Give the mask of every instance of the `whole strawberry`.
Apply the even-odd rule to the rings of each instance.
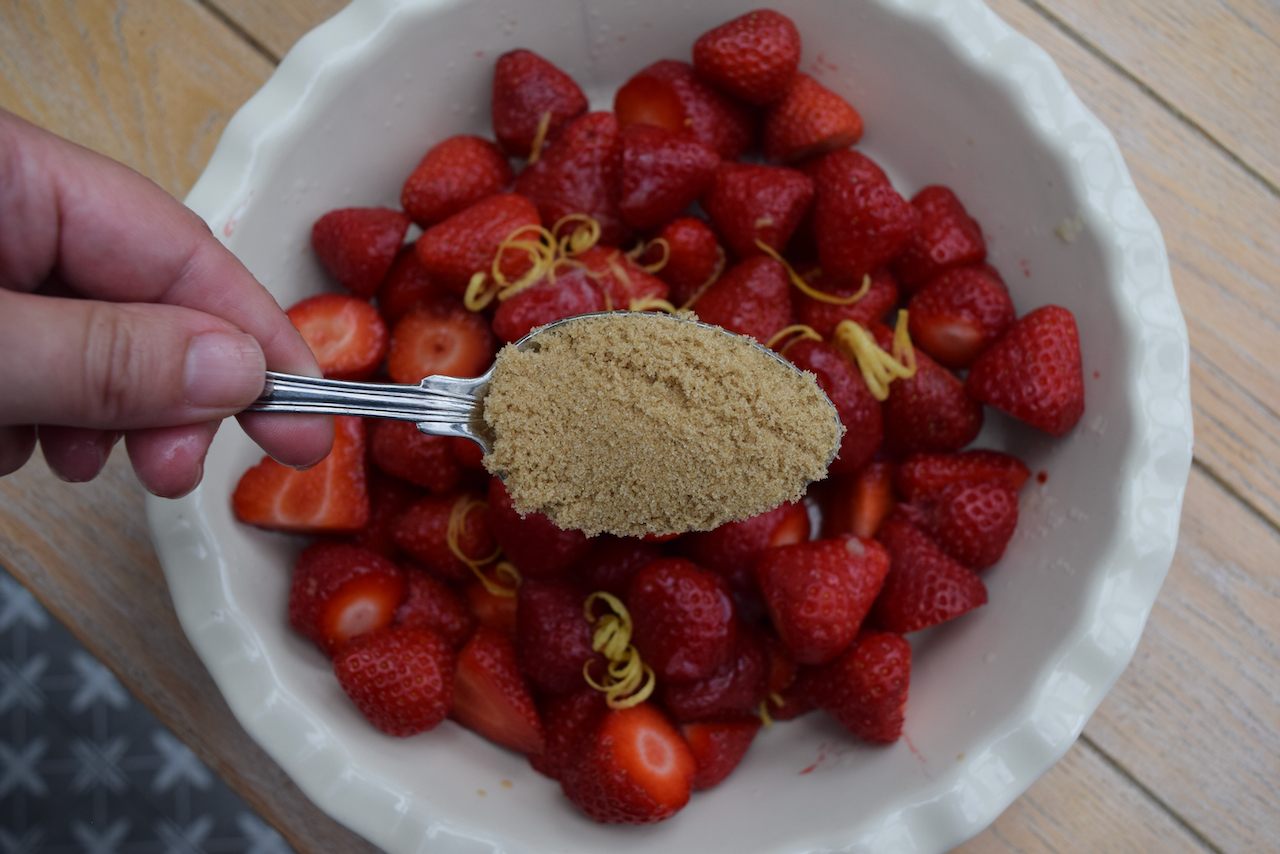
[[[436,493],[447,493],[457,487],[462,475],[462,468],[447,437],[425,435],[413,423],[389,420],[373,420],[369,428],[369,459],[381,471]]]
[[[782,264],[772,258],[762,255],[755,255],[734,265],[696,300],[692,308],[700,320],[755,339],[762,343],[768,342],[773,335],[793,322],[789,280]]]
[[[593,661],[595,677],[599,680],[605,661],[592,647],[593,630],[584,613],[585,592],[576,584],[564,579],[544,580],[527,579],[521,583],[517,595],[517,655],[520,669],[536,688],[549,693],[566,693],[582,687],[585,683],[584,666]]]
[[[443,580],[454,582],[471,581],[474,577],[471,567],[454,553],[453,546],[469,560],[479,564],[491,559],[496,551],[495,540],[489,524],[489,517],[477,493],[464,492],[425,496],[416,500],[401,512],[393,524],[392,536],[397,546],[406,554]],[[454,513],[466,511],[456,526],[456,538],[451,547],[448,535]]]
[[[974,449],[957,453],[927,453],[913,454],[901,463],[895,474],[895,485],[907,501],[939,492],[948,485],[963,481],[975,482],[989,480],[999,481],[1017,492],[1030,477],[1030,470],[1020,459],[1008,453],[986,449]]]
[[[755,241],[760,241],[781,253],[809,208],[814,196],[813,182],[802,173],[789,168],[769,165],[725,162],[717,168],[709,188],[700,200],[716,230],[737,258],[746,258],[762,253]]]
[[[489,522],[494,535],[506,556],[525,577],[542,579],[564,576],[590,550],[590,541],[581,531],[559,529],[544,514],[533,512],[523,515],[517,512],[501,478],[490,478],[487,495]]]
[[[460,597],[449,587],[428,572],[418,567],[408,566],[405,571],[408,582],[408,596],[397,610],[394,623],[400,625],[415,625],[433,631],[453,649],[461,647],[475,629],[477,622]]]
[[[798,67],[801,51],[800,35],[794,24],[788,17],[770,9],[759,9],[736,18],[706,32],[696,40],[693,46],[693,65],[701,76],[731,95],[752,104],[767,104],[777,100],[784,95]]]
[[[835,347],[824,342],[801,340],[786,349],[785,357],[797,367],[814,374],[819,386],[835,406],[845,432],[838,455],[829,468],[830,473],[853,473],[861,470],[878,452],[884,437],[882,407],[870,391],[856,365]]]
[[[663,705],[676,721],[710,720],[725,716],[753,712],[766,697],[768,660],[759,634],[756,630],[743,626],[737,632],[733,651],[728,660],[705,678],[692,682],[667,682],[662,685],[661,694]]]
[[[411,219],[402,212],[386,208],[338,208],[325,214],[314,223],[311,234],[311,245],[322,264],[349,293],[362,299],[372,298],[394,261],[401,247]]]
[[[645,663],[651,667],[660,679],[689,682],[707,677],[728,660],[733,651],[737,626],[735,609],[726,582],[718,575],[682,558],[665,558],[650,563],[637,573],[629,586],[626,604],[633,622],[632,641]]]
[[[854,302],[835,303],[812,297],[804,293],[796,293],[793,298],[797,320],[813,329],[829,341],[836,327],[844,320],[851,320],[868,329],[882,321],[898,303],[899,290],[893,275],[885,268],[881,268],[870,274],[870,288]],[[863,280],[844,276],[833,276],[819,270],[817,275],[805,279],[814,289],[838,298],[848,298],[861,291]]]
[[[891,567],[868,620],[878,627],[899,634],[914,632],[955,618],[987,602],[986,586],[975,573],[946,554],[925,534],[905,519],[895,516],[885,521],[876,536],[889,551]]]
[[[915,506],[926,531],[945,552],[970,569],[979,570],[992,566],[1000,559],[1016,528],[1018,517],[1018,491],[998,480],[953,482],[933,495],[916,499]]]
[[[692,137],[717,153],[724,161],[736,160],[747,149],[755,135],[756,123],[753,111],[745,105],[729,97],[702,79],[691,64],[674,60],[661,60],[636,73],[615,94],[614,111],[622,128],[634,124],[649,124]]]
[[[741,713],[712,721],[681,724],[680,731],[688,744],[697,764],[697,772],[691,785],[696,792],[712,788],[727,778],[740,763],[762,725],[762,720],[755,715]]]
[[[540,126],[546,120],[545,140],[553,139],[567,123],[588,110],[588,101],[578,84],[567,74],[546,59],[528,50],[518,49],[501,55],[495,64],[491,104],[491,114],[495,136],[506,153],[519,157],[529,157]]]
[[[405,737],[432,729],[446,717],[453,700],[454,653],[448,644],[432,631],[418,626],[404,625],[384,628],[355,638],[342,647],[333,662],[335,675],[343,690],[367,719],[380,730],[392,736]]]
[[[421,227],[428,227],[464,209],[484,197],[503,191],[511,183],[513,172],[505,156],[492,142],[474,135],[461,135],[448,138],[433,146],[406,180],[401,190],[401,207]]]
[[[762,142],[765,158],[777,162],[796,162],[851,146],[863,136],[863,121],[856,109],[843,98],[804,73],[797,73],[783,98],[770,107],[765,117]]]
[[[500,247],[510,236],[523,228],[540,225],[538,209],[529,199],[513,192],[488,196],[429,228],[415,242],[418,257],[426,271],[444,287],[460,295],[464,294],[473,275],[479,272],[490,274]],[[501,271],[511,280],[515,280],[528,269],[531,263],[525,252],[504,252],[500,262]]]
[[[967,393],[965,386],[957,377],[922,352],[917,351],[915,355],[917,370],[912,378],[894,380],[890,385],[888,398],[882,403],[886,452],[895,457],[901,457],[914,452],[935,452],[956,451],[972,442],[981,430],[984,420],[982,405]],[[883,326],[877,332],[880,348],[888,350],[891,345],[891,337]]]
[[[986,259],[986,245],[980,226],[969,214],[951,189],[940,185],[932,185],[921,189],[911,200],[911,204],[921,213],[920,228],[892,265],[895,275],[909,293],[946,270],[963,265],[979,264]]]
[[[683,212],[711,183],[720,159],[715,152],[695,140],[652,125],[636,124],[622,129],[622,157],[620,210],[626,223],[633,228],[643,230],[660,227]]]
[[[901,736],[910,681],[911,649],[909,642],[896,634],[868,631],[860,634],[840,657],[806,676],[803,685],[807,697],[857,737],[873,743],[892,744]]]
[[[665,264],[654,274],[667,283],[670,289],[669,299],[680,308],[696,295],[701,287],[710,283],[724,263],[724,252],[715,233],[704,220],[693,216],[682,216],[670,221],[657,234],[643,257],[643,264],[654,264],[665,258]],[[660,239],[665,242],[665,248],[656,241]]]

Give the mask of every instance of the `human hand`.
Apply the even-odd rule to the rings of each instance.
[[[319,377],[315,357],[274,300],[194,213],[135,171],[0,111],[0,476],[24,466],[38,439],[49,467],[66,481],[85,481],[96,477],[121,434],[138,479],[154,494],[171,498],[186,493],[200,482],[205,454],[221,420],[242,410],[262,392],[265,369]],[[313,465],[327,454],[332,442],[332,420],[326,416],[238,415],[244,430],[276,460],[297,467]]]

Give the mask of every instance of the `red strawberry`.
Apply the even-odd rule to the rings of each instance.
[[[1069,309],[1050,305],[1034,310],[1017,321],[974,362],[966,380],[966,390],[974,397],[1054,436],[1063,436],[1075,426],[1084,412],[1084,385],[1077,326]]]
[[[578,762],[580,747],[586,738],[592,734],[608,710],[604,694],[588,686],[573,692],[546,697],[539,706],[540,715],[544,724],[545,748],[542,753],[529,755],[530,765],[538,772],[558,781],[564,776],[565,770]]]
[[[446,717],[453,699],[454,656],[450,647],[430,630],[415,626],[392,626],[355,638],[341,649],[334,660],[334,672],[341,687],[367,719],[380,730],[392,736],[405,737],[432,729]]]
[[[832,473],[850,473],[860,471],[874,456],[879,449],[884,437],[882,408],[870,391],[856,365],[832,345],[810,340],[801,340],[788,347],[785,353],[786,358],[802,370],[812,372],[834,406],[846,431],[842,440],[838,456],[828,469]]]
[[[647,702],[629,708],[610,710],[581,744],[579,759],[562,773],[561,781],[564,794],[589,817],[603,823],[651,824],[671,817],[689,801],[692,780],[696,773],[696,762],[682,736],[656,707]]]
[[[641,568],[662,556],[662,552],[656,544],[639,539],[601,535],[594,538],[591,550],[578,566],[577,573],[582,585],[589,590],[607,592],[621,599],[625,597],[630,581]]]
[[[759,589],[754,570],[754,561],[767,548],[808,541],[810,537],[810,521],[807,508],[801,503],[788,503],[748,519],[726,523],[712,530],[690,534],[685,538],[683,553],[697,564],[718,573],[726,579],[739,604],[759,599]]]
[[[711,186],[700,200],[715,228],[731,251],[741,259],[762,253],[755,241],[761,241],[780,253],[810,207],[814,196],[813,182],[802,173],[787,167],[725,162],[717,169]]]
[[[728,660],[705,678],[692,682],[667,682],[662,685],[662,703],[676,721],[710,720],[729,715],[754,711],[766,697],[768,661],[762,644],[755,631],[743,627],[737,631],[734,648]]]
[[[514,596],[504,595],[492,591],[484,583],[477,579],[463,587],[461,593],[470,611],[481,625],[487,626],[503,635],[513,642],[516,636],[516,600]]]
[[[564,217],[571,214],[585,214],[595,220],[601,228],[600,243],[618,247],[630,237],[630,229],[624,221],[620,208],[622,181],[623,147],[617,119],[608,112],[591,112],[574,119],[536,161],[525,168],[516,179],[515,189],[536,204],[543,225],[550,229]]]
[[[843,98],[804,73],[797,73],[783,97],[768,110],[764,120],[762,145],[765,158],[775,162],[797,162],[816,156],[848,147],[859,141],[863,133],[863,121],[857,110]]]
[[[452,551],[448,539],[449,522],[456,508],[463,506],[460,502],[472,503],[457,530],[456,545],[463,555],[479,564],[491,559],[496,551],[496,543],[489,525],[489,518],[478,495],[465,492],[446,495],[430,495],[419,499],[405,509],[393,524],[393,537],[398,547],[440,578],[449,581],[471,581],[474,577],[473,570]]]
[[[407,179],[401,190],[401,207],[415,222],[425,228],[459,212],[485,197],[507,189],[513,177],[513,171],[505,156],[492,142],[477,136],[461,135],[448,138],[432,147]]]
[[[909,379],[896,379],[890,384],[888,397],[882,404],[884,417],[885,451],[899,458],[915,452],[939,452],[956,451],[973,441],[981,430],[984,418],[982,406],[966,392],[964,384],[953,374],[917,349],[915,356],[918,371]],[[889,351],[892,346],[892,331],[880,324],[873,331],[881,348]]]
[[[259,527],[295,533],[348,532],[359,531],[367,523],[370,512],[365,459],[365,428],[362,419],[348,416],[336,416],[334,448],[320,464],[306,471],[299,471],[276,462],[268,457],[242,475],[232,495],[233,512],[241,522]]]
[[[900,634],[917,631],[957,617],[987,602],[987,591],[982,581],[974,572],[948,556],[925,534],[905,519],[894,516],[884,522],[877,536],[889,551],[891,567],[868,620],[877,627]]]
[[[909,642],[895,634],[869,631],[861,633],[841,657],[806,676],[804,687],[809,698],[858,738],[875,743],[887,744],[895,742],[901,735],[910,680],[911,648]]]
[[[912,297],[908,304],[910,333],[914,344],[944,366],[956,370],[967,368],[1016,320],[1016,312],[1006,287],[998,272],[988,264],[952,268],[932,279]]]
[[[464,294],[474,274],[481,272],[491,274],[493,263],[501,245],[515,233],[541,223],[537,206],[531,201],[515,192],[488,196],[425,230],[415,243],[418,258],[428,273],[437,279],[442,286],[460,295]],[[531,262],[526,252],[512,249],[502,252],[500,271],[512,282],[531,267]],[[525,231],[520,236],[527,236],[533,232]]]
[[[749,103],[761,105],[776,101],[783,96],[796,73],[800,60],[801,42],[798,30],[789,18],[773,10],[761,9],[745,14],[704,33],[693,44],[693,65],[700,75],[729,94]]]
[[[764,255],[756,255],[740,262],[732,267],[695,302],[694,310],[699,320],[744,335],[750,336],[762,343],[767,343],[773,335],[792,323],[790,284],[785,268],[777,261]]]
[[[643,257],[643,264],[653,264],[665,257],[665,264],[654,274],[667,283],[670,289],[669,299],[677,306],[684,306],[703,286],[708,284],[724,262],[724,253],[720,247],[715,233],[704,220],[691,216],[684,216],[671,221],[659,231]],[[657,243],[658,239],[666,242],[665,250]]]
[[[845,536],[769,549],[756,562],[756,570],[774,628],[797,662],[804,664],[820,664],[831,660],[841,653],[853,638],[871,606],[889,569],[889,558],[884,548],[874,541]]]
[[[446,291],[431,277],[418,259],[415,245],[408,245],[401,250],[387,275],[379,287],[376,297],[378,309],[388,326],[392,326],[411,309],[420,303],[437,301]]]
[[[567,123],[588,110],[588,101],[578,84],[568,75],[543,57],[525,49],[517,49],[501,55],[495,64],[491,108],[494,133],[500,145],[512,156],[529,157],[538,129],[546,114],[550,113],[546,139],[553,139]]]
[[[489,519],[493,533],[508,559],[528,578],[542,579],[559,577],[567,573],[590,549],[590,542],[581,531],[559,529],[543,514],[535,512],[522,516],[517,512],[501,479],[496,477],[490,479],[488,491]]]
[[[894,189],[885,174],[873,161],[856,151],[844,150],[825,155],[804,165],[803,169],[814,181],[816,191],[813,212],[813,227],[822,269],[831,274],[851,276],[856,280],[895,258],[914,236],[919,225],[920,213]]]
[[[330,658],[348,640],[360,634],[390,625],[398,608],[408,595],[407,581],[403,572],[396,564],[373,551],[349,544],[323,541],[311,544],[300,553],[293,568],[288,605],[289,623],[294,630],[313,641]]]
[[[387,372],[395,382],[416,385],[426,376],[440,375],[460,377],[475,377],[487,370],[495,355],[497,344],[484,318],[466,309],[455,299],[440,299],[430,303],[420,304],[402,317],[392,330],[387,357]]]
[[[410,220],[404,213],[386,208],[344,208],[331,211],[320,217],[312,227],[311,244],[322,265],[354,296],[364,299],[371,298],[391,266],[403,242]]]
[[[460,648],[477,626],[477,621],[459,595],[424,569],[409,566],[405,572],[408,583],[408,596],[396,611],[394,623],[400,625],[413,625],[432,630],[453,649]]]
[[[825,538],[848,533],[863,538],[871,538],[895,506],[894,466],[886,460],[874,460],[855,476],[838,475],[830,479],[823,510],[822,534]]]
[[[574,315],[597,312],[606,310],[606,296],[596,284],[583,270],[572,267],[559,267],[554,280],[545,279],[517,293],[500,303],[493,316],[492,327],[494,333],[502,342],[509,343],[517,341],[539,326]]]
[[[393,539],[393,526],[396,519],[403,510],[424,494],[422,488],[401,479],[386,474],[376,467],[371,467],[367,473],[367,489],[369,497],[370,513],[367,523],[347,540],[353,544],[371,549],[393,560],[400,556],[400,552]]]
[[[921,189],[910,201],[921,214],[920,227],[912,240],[893,263],[893,271],[908,293],[949,268],[980,263],[986,259],[986,247],[980,226],[967,212],[952,190],[944,186],[932,185]]]
[[[761,718],[748,714],[741,714],[724,720],[681,724],[680,731],[688,744],[697,766],[697,771],[693,779],[692,788],[697,791],[710,789],[722,782],[741,762],[762,724]]]
[[[454,685],[454,703],[450,714],[458,723],[498,745],[522,753],[541,753],[545,745],[543,728],[529,687],[518,668],[515,650],[505,634],[481,624],[458,654]]]
[[[463,467],[475,471],[484,471],[483,459],[484,451],[477,443],[472,440],[460,437],[451,437],[450,441],[456,458]]]
[[[651,667],[660,679],[689,682],[705,678],[728,660],[734,648],[737,625],[734,606],[726,582],[718,575],[682,558],[663,558],[648,564],[633,577],[625,600],[634,625],[632,641],[645,663]]]
[[[936,493],[916,500],[915,509],[927,533],[949,555],[970,569],[982,570],[996,563],[1002,555],[1016,528],[1018,517],[1018,496],[1016,490],[997,480],[973,482],[962,481],[948,485]]]
[[[1010,454],[992,450],[976,449],[959,453],[941,454],[913,454],[901,463],[895,477],[896,486],[907,501],[939,492],[950,484],[961,481],[998,480],[1018,492],[1030,476],[1030,470],[1021,460]]]
[[[851,320],[867,328],[882,320],[898,303],[898,286],[892,275],[884,267],[872,273],[869,291],[854,302],[843,304],[827,302],[800,292],[793,295],[797,321],[810,327],[829,341],[837,326],[844,320]],[[838,297],[846,298],[860,292],[863,280],[820,274],[805,280],[817,290]]]
[[[290,307],[286,313],[313,352],[325,377],[346,380],[363,380],[371,377],[385,358],[388,347],[388,330],[377,310],[368,301],[350,295],[334,293],[323,293],[306,298]]]
[[[603,246],[596,246],[574,255],[574,261],[585,269],[585,273],[603,294],[607,310],[623,309],[642,304],[651,299],[666,299],[669,291],[665,282],[646,272],[627,257],[620,249]]]
[[[795,719],[813,710],[815,706],[803,693],[797,679],[801,668],[781,640],[774,633],[764,633],[762,637],[767,659],[767,701],[764,709],[771,719],[781,721]]]
[[[621,129],[622,158],[620,211],[625,222],[633,228],[643,230],[660,226],[678,215],[710,185],[720,158],[716,153],[695,140],[652,125],[637,124]]]
[[[755,134],[755,118],[748,108],[723,94],[702,80],[691,64],[674,60],[661,60],[641,70],[620,87],[614,97],[614,111],[621,127],[636,124],[647,124],[692,137],[713,150],[724,160],[735,160],[747,149]]]
[[[457,488],[462,476],[462,468],[453,451],[453,446],[449,438],[424,434],[411,422],[387,420],[374,420],[369,427],[369,456],[372,463],[384,472],[437,493],[447,493]]]
[[[516,646],[520,669],[536,688],[549,693],[566,693],[585,686],[584,667],[590,662],[594,662],[593,672],[598,680],[602,676],[605,659],[591,648],[595,630],[584,614],[585,592],[574,583],[561,579],[545,580],[527,579],[520,584],[516,599]]]

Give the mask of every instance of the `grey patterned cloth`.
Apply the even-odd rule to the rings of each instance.
[[[122,687],[118,681],[6,571],[0,568],[0,854],[292,854],[288,845]]]

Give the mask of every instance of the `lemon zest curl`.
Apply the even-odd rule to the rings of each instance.
[[[917,361],[908,330],[908,314],[906,310],[899,310],[891,348],[892,352],[887,352],[878,346],[873,335],[866,329],[852,320],[844,320],[837,326],[833,336],[834,345],[857,363],[869,389],[878,401],[885,401],[889,395],[889,386],[894,379],[909,379],[915,376],[917,369]]]
[[[597,682],[590,674],[590,660],[585,664],[583,670],[584,678],[591,687],[605,694],[607,706],[616,709],[627,708],[645,701],[656,687],[656,675],[650,666],[644,663],[631,641],[633,626],[627,607],[616,597],[601,590],[588,595],[584,603],[584,610],[587,620],[595,626],[591,648],[603,655],[608,662],[603,680]],[[610,610],[596,617],[593,605],[602,601]]]

